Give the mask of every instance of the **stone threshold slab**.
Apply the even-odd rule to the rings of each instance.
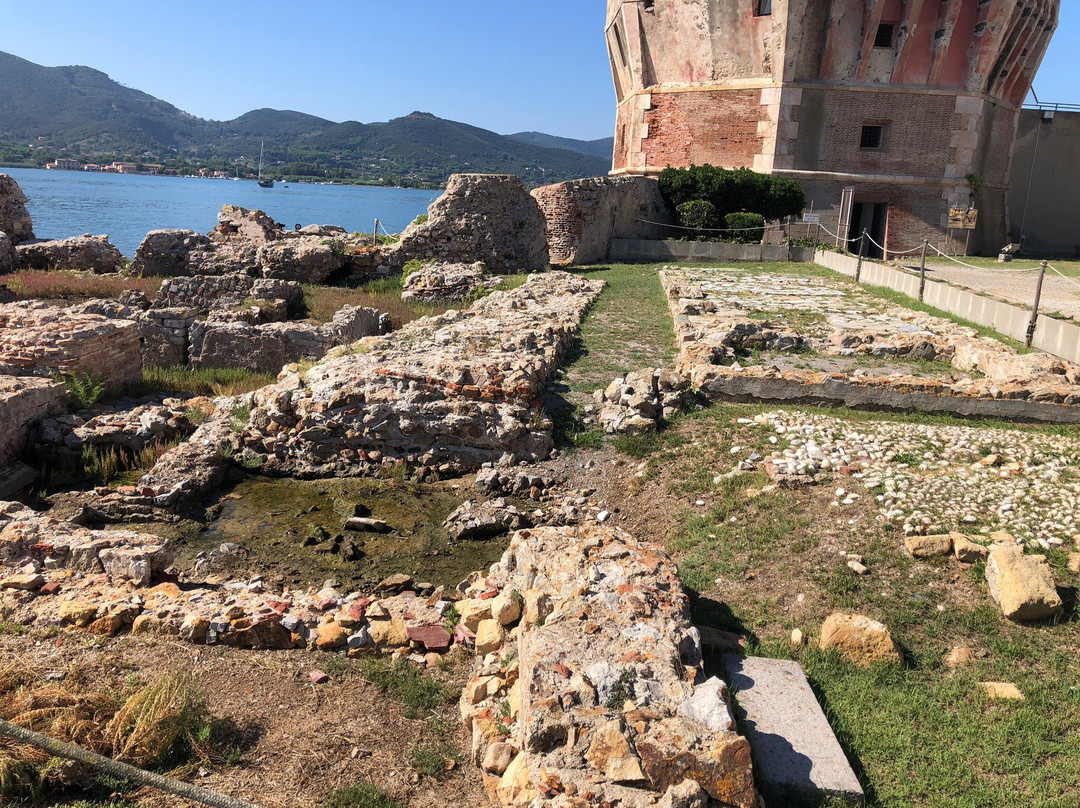
[[[812,690],[800,665],[796,662],[727,654],[721,658],[736,704],[736,714],[752,751],[759,788],[768,808],[781,808],[801,800],[813,805],[828,794],[853,804],[863,799],[863,790],[832,730]]]

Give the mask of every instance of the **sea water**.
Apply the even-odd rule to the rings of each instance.
[[[399,233],[436,198],[440,192],[409,189],[277,182],[273,188],[260,188],[255,181],[187,178],[0,167],[0,173],[10,173],[29,199],[27,204],[37,238],[59,239],[84,234],[107,234],[114,245],[130,259],[146,234],[153,230],[171,228],[209,232],[217,223],[217,212],[226,204],[261,210],[289,229],[310,224],[337,225],[349,231],[371,232],[376,218],[387,232]]]

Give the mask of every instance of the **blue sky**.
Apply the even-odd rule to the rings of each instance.
[[[45,0],[30,7],[16,0],[0,0],[0,49],[46,66],[85,64],[200,117],[226,121],[258,107],[298,110],[333,120],[382,121],[419,110],[504,133],[533,130],[588,140],[613,133],[614,99],[603,36],[606,0],[334,0],[229,2],[198,0],[165,3],[129,0]],[[1080,1],[1066,0],[1060,26],[1035,88],[1042,101],[1080,104],[1076,49],[1080,36]]]

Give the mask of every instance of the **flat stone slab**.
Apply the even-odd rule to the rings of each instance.
[[[736,702],[736,712],[752,750],[759,787],[770,808],[779,808],[796,799],[816,800],[829,793],[854,803],[863,798],[863,790],[833,732],[799,664],[795,662],[728,654],[721,659]]]

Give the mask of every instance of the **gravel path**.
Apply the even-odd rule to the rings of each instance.
[[[1012,270],[1010,264],[1002,265],[1004,269],[972,269],[950,262],[928,263],[928,275],[931,279],[943,281],[978,292],[986,293],[993,297],[1026,306],[1032,305],[1038,275],[1037,271],[1019,273]],[[1043,288],[1041,311],[1053,315],[1059,314],[1075,320],[1080,320],[1080,279],[1073,278],[1065,279],[1048,271]],[[1028,265],[1018,262],[1019,267]],[[918,270],[917,264],[912,269]]]

